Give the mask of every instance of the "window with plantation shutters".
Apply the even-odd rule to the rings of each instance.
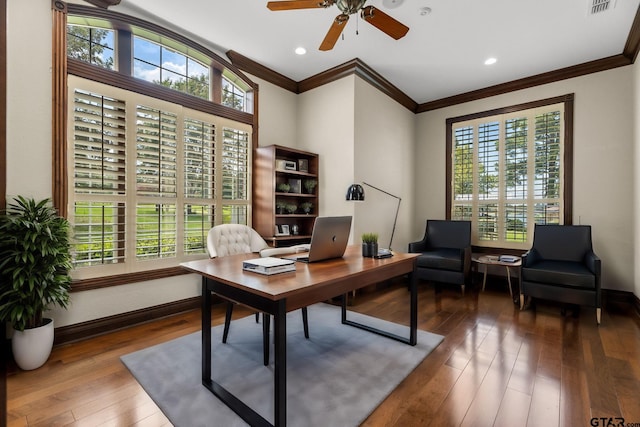
[[[71,76],[69,80],[69,95],[73,102],[69,116],[69,156],[74,158],[69,172],[73,190],[70,200],[70,219],[74,232],[75,278],[87,278],[175,266],[183,260],[206,256],[206,236],[212,225],[231,222],[250,225],[251,126],[121,89]]]
[[[565,128],[565,117],[572,116],[572,95],[558,99],[541,101],[518,108],[514,107],[448,120],[448,173],[451,178],[447,194],[449,211],[447,215],[451,220],[472,220],[472,244],[479,246],[521,249],[530,248],[534,224],[565,224],[570,203],[566,198],[570,183],[567,174],[572,145]]]
[[[88,266],[120,263],[124,262],[124,237],[125,223],[124,219],[126,186],[126,131],[125,102],[119,99],[83,90],[76,89],[70,97],[73,101],[73,110],[70,115],[72,122],[73,166],[73,206],[75,250],[75,262],[77,266]]]

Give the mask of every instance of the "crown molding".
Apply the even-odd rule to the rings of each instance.
[[[228,50],[226,55],[233,65],[247,73],[251,74],[275,85],[295,93],[298,93],[298,84],[293,80],[263,65],[248,58],[233,50]]]
[[[528,88],[594,73],[632,64],[630,59],[621,54],[618,55],[573,66],[536,75],[489,87],[421,104],[420,104],[415,113],[421,113],[451,106],[520,90]]]

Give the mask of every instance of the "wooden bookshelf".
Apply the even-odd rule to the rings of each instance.
[[[317,154],[277,145],[259,147],[256,151],[253,190],[253,226],[262,237],[270,244],[275,247],[281,247],[310,242],[314,223],[319,211],[319,188],[318,163],[319,159]],[[308,192],[304,184],[308,181],[315,181],[316,185],[312,192]],[[303,209],[304,203],[310,203],[312,207],[307,214]],[[282,183],[290,186],[289,190],[282,189]],[[282,209],[283,205],[289,209]],[[283,234],[288,231],[288,236]]]

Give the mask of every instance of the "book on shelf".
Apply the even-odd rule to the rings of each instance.
[[[243,270],[257,273],[265,275],[269,275],[287,272],[296,270],[295,261],[291,260],[274,257],[266,257],[262,258],[259,258],[243,261]]]
[[[498,259],[501,263],[502,262],[514,263],[520,260],[520,257],[516,256],[508,255],[500,255]]]

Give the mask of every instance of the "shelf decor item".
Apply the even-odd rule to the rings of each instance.
[[[0,216],[0,325],[9,322],[13,327],[12,348],[15,361],[21,369],[32,370],[42,366],[48,359],[53,345],[54,335],[53,319],[44,318],[42,314],[54,306],[66,308],[70,302],[69,294],[71,283],[69,272],[72,268],[70,244],[70,223],[63,217],[59,216],[48,198],[40,201],[18,196]]]
[[[290,184],[286,183],[279,183],[277,186],[277,188],[278,192],[287,193],[289,192],[291,188]]]
[[[307,194],[314,194],[315,187],[317,186],[317,180],[313,179],[308,179],[303,181],[303,185],[305,189]]]
[[[310,214],[313,208],[313,204],[310,202],[305,202],[301,203],[300,207],[305,214]]]
[[[291,203],[286,205],[285,210],[286,210],[288,214],[294,214],[297,210],[298,206],[295,204]]]
[[[362,237],[362,257],[374,257],[378,252],[378,233],[363,233],[361,239]]]

